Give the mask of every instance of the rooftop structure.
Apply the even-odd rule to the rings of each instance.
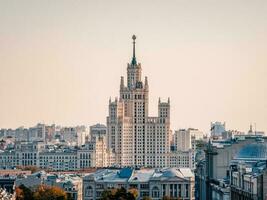
[[[241,149],[235,157],[235,159],[240,160],[261,161],[259,160],[261,160],[265,161],[267,158],[267,143],[265,142],[257,142],[247,145]]]

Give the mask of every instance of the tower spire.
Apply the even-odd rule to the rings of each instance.
[[[133,42],[133,55],[131,64],[134,65],[138,64],[137,63],[135,55],[135,44],[136,36],[134,35],[132,36]]]

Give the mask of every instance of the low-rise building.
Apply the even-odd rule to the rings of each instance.
[[[239,200],[243,199],[250,200],[263,200],[267,199],[267,143],[262,141],[256,142],[243,147],[232,161],[230,167],[230,177],[231,199]]]
[[[51,186],[56,186],[62,189],[67,193],[68,199],[77,200],[82,200],[82,179],[80,176],[72,174],[65,174],[51,173],[47,173],[43,171],[39,171],[30,175],[22,177],[17,177],[15,184],[17,186],[23,185],[31,189],[34,189],[41,185],[41,184]]]
[[[152,169],[148,169],[134,170],[130,168],[117,169],[119,170],[111,169],[102,169],[83,178],[83,200],[96,200],[101,198],[103,191],[115,188],[122,188],[129,189],[133,188],[137,189],[138,193],[138,199],[142,199],[142,197],[147,196],[151,197],[152,200],[161,200],[164,196],[168,196],[185,200],[194,200],[194,175],[189,168],[174,168]]]
[[[243,148],[248,147],[255,142],[262,141],[263,144],[266,144],[266,140],[263,136],[255,135],[237,135],[234,139],[224,140],[218,140],[210,141],[207,145],[205,149],[205,157],[197,163],[195,174],[196,182],[196,199],[201,200],[214,199],[216,195],[218,198],[218,190],[225,191],[223,196],[227,196],[227,192],[229,198],[229,190],[227,184],[231,184],[229,179],[230,167],[231,163],[238,158],[238,154]],[[223,181],[225,185],[220,185]],[[243,157],[240,161],[244,161]],[[253,154],[254,151],[249,151]],[[227,180],[226,183],[222,180]],[[264,153],[265,158],[266,160],[266,156]]]

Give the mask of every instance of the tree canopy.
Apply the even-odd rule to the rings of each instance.
[[[36,189],[37,190],[32,191],[28,188],[23,185],[20,185],[20,186],[16,188],[16,192],[17,196],[16,195],[16,200],[57,200],[67,200],[67,195],[65,191],[58,187],[53,186],[41,185]]]
[[[121,189],[117,189],[105,190],[102,194],[101,200],[135,200],[136,198],[132,191],[128,191],[124,188],[119,188]]]

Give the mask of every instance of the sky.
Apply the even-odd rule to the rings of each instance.
[[[0,128],[16,128],[20,126],[30,127],[39,122],[52,123],[69,126],[76,125],[92,125],[96,123],[105,123],[108,112],[108,100],[119,95],[120,76],[126,76],[126,68],[132,57],[132,35],[137,34],[136,47],[137,61],[142,64],[143,76],[148,76],[150,93],[149,112],[151,116],[157,115],[157,104],[159,96],[163,101],[170,97],[171,103],[171,129],[195,127],[207,132],[211,121],[219,121],[226,122],[226,128],[247,131],[250,123],[256,123],[257,130],[267,132],[267,0],[226,0],[222,1],[206,0],[170,0],[166,1],[156,0],[124,0],[120,1],[84,0],[48,0],[44,1],[34,0],[0,0]]]

